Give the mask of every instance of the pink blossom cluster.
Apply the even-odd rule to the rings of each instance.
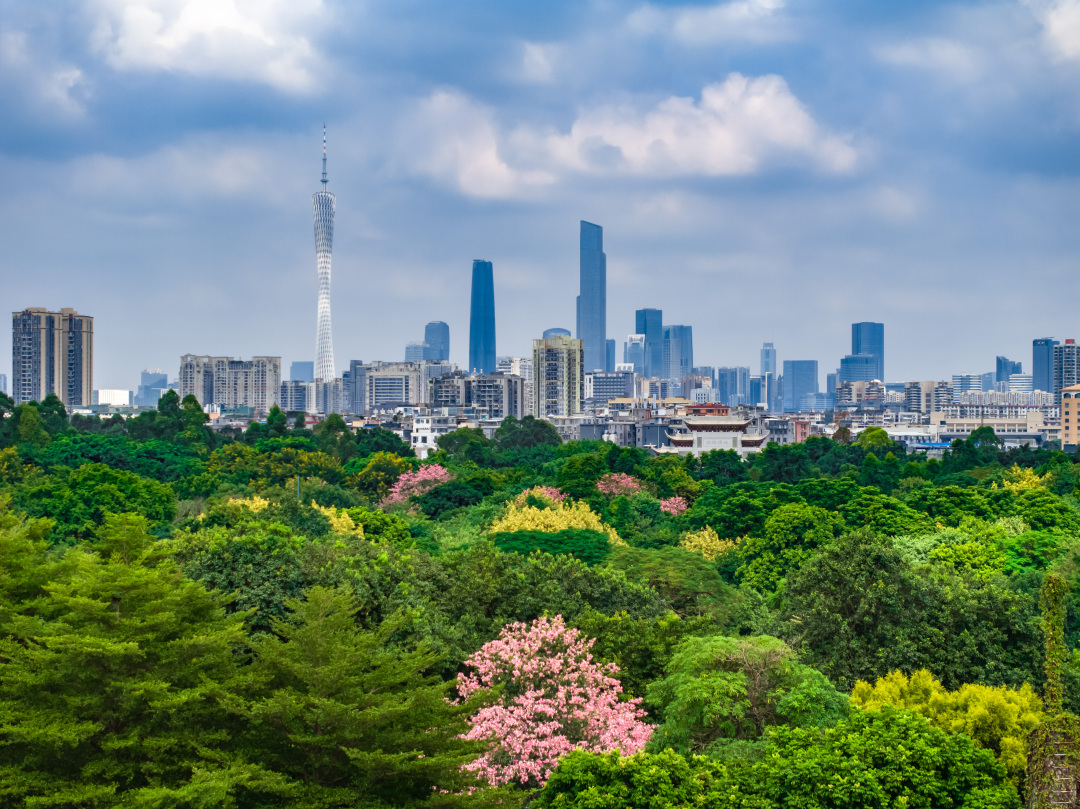
[[[661,510],[670,514],[677,516],[682,514],[687,510],[688,506],[686,499],[680,496],[675,496],[670,498],[662,499],[660,503]]]
[[[623,495],[630,496],[639,493],[644,490],[643,484],[633,477],[624,473],[609,473],[602,476],[597,483],[597,487],[600,492],[607,495]]]
[[[537,485],[521,493],[515,498],[514,503],[518,505],[524,505],[530,496],[548,500],[554,504],[561,503],[566,499],[567,495],[555,487],[543,485]]]
[[[417,471],[404,472],[395,482],[386,496],[380,504],[381,509],[406,503],[411,497],[422,494],[452,479],[451,474],[438,463],[420,467]]]
[[[577,749],[593,752],[619,752],[627,756],[643,749],[654,728],[642,721],[641,699],[620,701],[621,685],[612,675],[618,672],[617,665],[602,666],[594,661],[590,651],[594,641],[574,629],[566,628],[561,615],[551,619],[541,617],[528,626],[520,622],[507,625],[497,639],[490,642],[465,662],[473,669],[458,676],[458,692],[464,700],[479,690],[504,686],[496,702],[479,710],[470,720],[471,728],[462,738],[488,741],[489,751],[463,767],[493,785],[515,784],[542,787],[563,755]]]

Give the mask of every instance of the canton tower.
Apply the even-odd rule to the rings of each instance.
[[[335,195],[327,190],[326,145],[326,129],[324,124],[322,168],[322,190],[312,195],[317,265],[318,287],[316,356],[314,378],[328,382],[336,378],[331,323],[330,291],[331,287],[331,266],[335,204]]]

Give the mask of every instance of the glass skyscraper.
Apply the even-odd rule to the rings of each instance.
[[[486,374],[496,372],[496,360],[495,311],[493,283],[493,265],[490,261],[474,260],[472,274],[469,349],[469,371]]]
[[[852,342],[851,355],[863,354],[872,355],[877,358],[874,379],[884,382],[884,324],[873,322],[861,322],[852,324]]]
[[[1057,341],[1050,338],[1040,338],[1033,340],[1033,354],[1032,373],[1034,390],[1053,392],[1054,376],[1054,346],[1058,345]]]
[[[580,227],[580,293],[577,299],[577,338],[583,341],[585,371],[604,370],[607,366],[606,305],[606,257],[603,251],[603,227],[581,220]]]
[[[875,380],[883,381],[877,375],[879,368],[878,356],[871,354],[855,354],[846,356],[841,359],[838,378],[838,382],[869,382]]]
[[[767,374],[772,373],[775,379],[778,370],[777,365],[777,352],[772,342],[764,342],[760,354],[760,374],[763,378]]]
[[[648,308],[636,310],[635,315],[635,334],[645,336],[644,376],[649,377],[660,377],[663,373],[663,339],[662,310]]]
[[[663,352],[664,369],[663,376],[679,385],[683,376],[687,376],[692,372],[693,362],[692,327],[684,325],[672,325],[664,327],[663,331],[664,335]]]
[[[439,321],[428,322],[425,328],[424,342],[427,346],[423,359],[432,360],[441,360],[448,361],[450,353],[450,334],[449,327],[445,322]]]
[[[818,367],[818,362],[814,360],[792,361],[786,359],[783,363],[783,412],[798,412],[801,408],[802,399],[806,394],[819,394]]]

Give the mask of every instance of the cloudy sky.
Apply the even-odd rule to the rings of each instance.
[[[330,189],[338,195],[332,287],[337,367],[353,359],[398,359],[431,319],[450,323],[453,360],[466,364],[470,262],[494,261],[499,354],[523,354],[545,327],[573,327],[579,219],[604,225],[608,260],[608,330],[622,345],[637,307],[662,307],[666,322],[693,325],[697,364],[757,366],[761,341],[775,341],[780,359],[818,359],[823,376],[848,350],[852,320],[884,321],[890,381],[990,370],[997,353],[1030,363],[1032,337],[1076,337],[1080,238],[1080,0],[1007,0],[1003,2],[752,0],[713,3],[463,0],[453,2],[276,0],[0,0],[0,297],[10,311],[30,306],[73,307],[96,318],[96,388],[134,387],[141,368],[161,366],[173,377],[184,352],[314,359],[316,283],[310,196],[318,187],[323,122],[328,126]],[[10,332],[0,331],[0,372],[10,368]]]

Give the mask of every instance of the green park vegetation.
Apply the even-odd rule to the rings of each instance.
[[[390,430],[350,431],[336,415],[309,431],[277,410],[245,431],[212,431],[196,402],[170,394],[137,418],[69,417],[56,397],[16,407],[0,394],[0,807],[444,807],[532,805],[542,807],[1020,807],[1030,735],[1055,715],[1080,711],[1080,460],[1051,449],[1005,450],[991,433],[956,442],[940,461],[912,455],[873,429],[850,443],[822,438],[767,449],[745,460],[725,451],[684,458],[590,441],[562,443],[549,423],[509,419],[489,438],[477,429],[451,432],[424,463]],[[459,674],[509,626],[557,616],[591,642],[590,653],[643,712],[652,736],[634,755],[577,750],[564,755],[546,783],[489,786],[465,766],[489,750],[486,742],[465,739],[471,716],[514,688],[458,695]],[[1062,606],[1046,607],[1047,582]]]

